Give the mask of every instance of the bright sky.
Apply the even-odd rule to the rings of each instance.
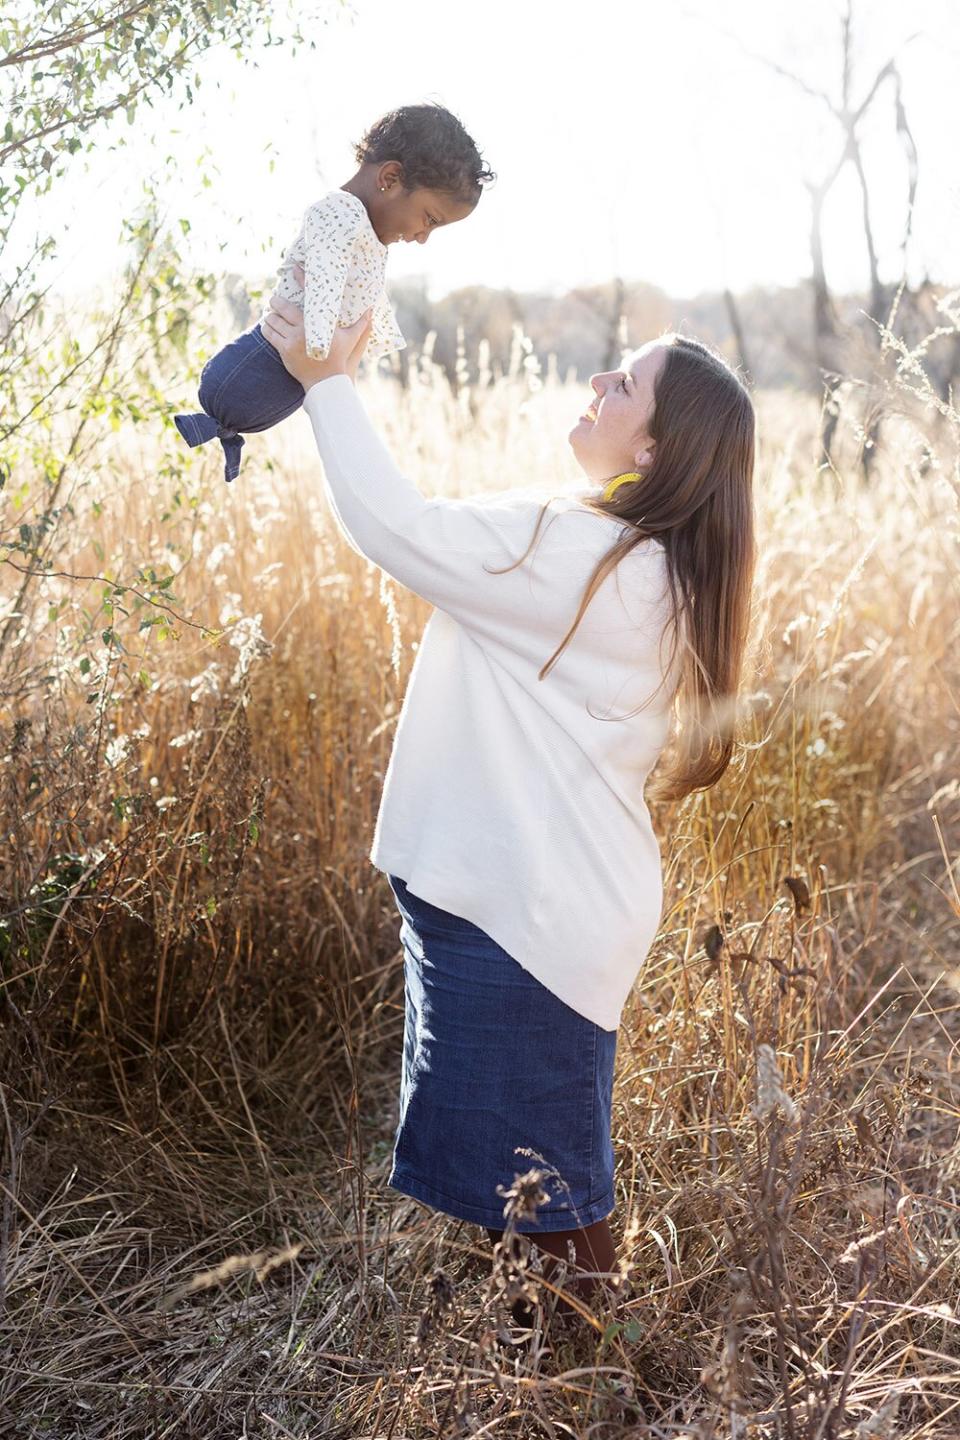
[[[263,49],[254,70],[227,53],[205,58],[199,98],[182,112],[164,101],[139,113],[125,149],[101,153],[57,195],[54,226],[63,224],[61,285],[70,289],[102,277],[117,252],[118,218],[139,196],[141,177],[175,156],[175,175],[166,188],[172,214],[192,223],[184,253],[202,265],[258,277],[272,273],[307,204],[354,173],[351,144],[381,112],[403,103],[434,99],[457,111],[499,177],[471,218],[432,237],[427,246],[393,246],[387,280],[424,273],[434,296],[465,284],[556,290],[621,274],[683,295],[724,284],[789,283],[809,273],[808,205],[803,179],[820,176],[838,152],[838,130],[823,108],[747,53],[773,59],[838,94],[840,0],[602,0],[482,0],[355,0],[313,29],[318,47]],[[911,275],[960,282],[960,173],[956,153],[956,78],[960,70],[960,3],[950,0],[860,0],[855,99],[889,55],[899,53],[906,110],[920,153],[920,181],[910,255]],[[866,135],[865,149],[883,273],[899,279],[907,174],[894,123],[892,87],[883,89]],[[851,169],[831,200],[825,217],[828,276],[837,288],[863,287],[867,278],[859,195]],[[195,159],[205,143],[213,158]]]

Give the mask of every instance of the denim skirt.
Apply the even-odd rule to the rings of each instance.
[[[477,926],[410,893],[402,878],[388,877],[399,911],[405,985],[405,1015],[399,1117],[388,1185],[448,1215],[503,1230],[505,1198],[498,1192],[534,1166],[544,1172],[543,1189],[550,1198],[533,1219],[517,1222],[517,1231],[531,1233],[582,1228],[609,1216],[614,1207],[614,1158],[611,1135],[611,1106],[617,1031],[604,1030],[565,1004]]]

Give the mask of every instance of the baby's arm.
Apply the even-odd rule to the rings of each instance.
[[[335,329],[340,317],[352,248],[361,223],[354,205],[332,193],[310,207],[304,217],[305,280],[303,310],[307,353],[315,358],[326,358]]]

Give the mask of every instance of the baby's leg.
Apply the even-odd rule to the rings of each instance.
[[[225,454],[225,480],[232,481],[239,472],[243,434],[257,432],[271,427],[289,416],[303,403],[304,391],[299,382],[287,372],[277,351],[265,338],[257,325],[224,347],[207,362],[201,374],[199,396],[202,412],[174,415],[174,423],[191,448],[219,437]]]

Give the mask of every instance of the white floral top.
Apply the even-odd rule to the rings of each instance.
[[[326,358],[337,323],[352,325],[368,307],[373,306],[371,335],[363,355],[370,360],[407,346],[384,289],[387,248],[378,238],[362,200],[349,192],[336,188],[306,209],[299,234],[283,255],[274,289],[277,294],[304,308],[307,353],[316,358]],[[293,267],[298,262],[307,276],[304,288],[294,278]],[[261,312],[261,322],[268,312],[269,305]]]

